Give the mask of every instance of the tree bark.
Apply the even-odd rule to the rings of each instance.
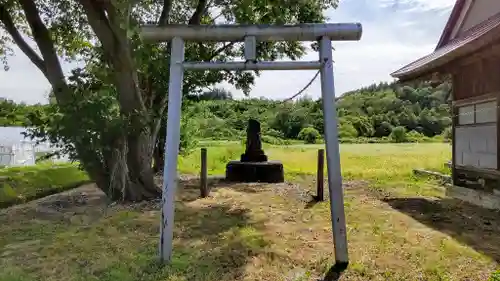
[[[149,134],[142,132],[136,135],[134,134],[128,136],[129,152],[127,156],[128,165],[130,169],[129,174],[131,181],[141,190],[143,198],[150,198],[159,196],[161,194],[161,190],[155,185],[154,178],[154,172],[152,166],[152,156],[154,144],[151,143]]]
[[[155,173],[159,173],[163,171],[164,169],[165,144],[166,138],[166,132],[165,128],[162,127],[158,133],[155,150],[154,153],[154,169]]]
[[[137,201],[146,200],[159,197],[161,194],[161,190],[154,182],[154,176],[151,165],[151,155],[149,139],[147,134],[130,134],[121,136],[111,144],[112,151],[104,156],[105,165],[100,169],[96,169],[99,165],[95,159],[89,159],[88,155],[83,165],[91,178],[106,195],[113,200],[126,201]]]

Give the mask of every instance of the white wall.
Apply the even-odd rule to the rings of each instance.
[[[471,126],[455,127],[455,164],[465,166],[471,166],[479,168],[497,169],[497,124],[490,124]]]

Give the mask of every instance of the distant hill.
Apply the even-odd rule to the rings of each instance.
[[[339,134],[342,139],[353,139],[384,138],[390,136],[394,130],[414,137],[431,137],[444,134],[451,123],[450,111],[447,101],[450,94],[451,84],[443,83],[435,87],[423,83],[403,86],[393,83],[379,83],[353,91],[347,92],[337,99],[337,107],[339,118]],[[304,97],[296,101],[286,103],[260,98],[251,98],[235,101],[229,91],[218,89],[200,95],[190,95],[186,97],[183,112],[183,128],[189,131],[189,136],[216,139],[242,139],[245,134],[246,124],[249,118],[256,118],[261,121],[262,132],[266,141],[285,139],[298,139],[302,130],[312,128],[321,135],[323,131],[323,122],[322,101]],[[29,113],[43,111],[44,106],[38,105],[32,106],[17,104],[3,99],[0,103],[0,126],[29,126]]]
[[[447,81],[435,87],[430,86],[429,84],[423,83],[402,86],[395,83],[381,83],[373,85],[343,94],[338,101],[338,112],[340,117],[344,122],[352,124],[358,132],[360,136],[372,136],[379,137],[388,136],[394,127],[402,126],[408,131],[415,131],[430,137],[437,135],[442,134],[445,129],[451,125],[450,109],[448,103],[451,91],[451,86]]]

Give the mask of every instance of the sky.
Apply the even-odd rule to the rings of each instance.
[[[411,62],[433,51],[451,11],[455,0],[340,0],[339,7],[335,10],[327,11],[328,22],[360,22],[363,26],[363,34],[360,41],[342,42],[332,42],[335,49],[333,54],[336,95],[368,85],[384,81],[392,81],[390,73]],[[37,103],[47,103],[50,86],[46,79],[21,51],[17,50],[14,57],[9,58],[10,71],[5,72],[0,69],[0,97],[30,104]],[[292,71],[265,71],[256,80],[255,85],[250,93],[250,97],[263,97],[280,100],[292,96],[305,86],[314,76],[315,71],[296,70]],[[315,98],[321,96],[319,78],[302,94]],[[242,93],[230,85],[225,83],[218,85],[231,91],[235,97],[243,97]],[[318,56],[317,52],[310,51],[300,60],[316,60]],[[70,64],[64,64],[64,70],[68,71],[74,66]]]

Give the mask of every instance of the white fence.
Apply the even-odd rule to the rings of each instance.
[[[37,158],[37,154],[41,152],[54,153],[56,149],[47,144],[36,145],[34,142],[24,141],[19,143],[11,145],[0,145],[0,166],[22,166],[35,165]],[[48,159],[54,162],[67,162],[69,161],[68,157],[63,156],[61,157],[55,157],[55,156]]]
[[[34,145],[33,143],[23,141],[18,144],[8,145],[0,145],[0,166],[21,166],[34,165],[36,160],[36,155]]]
[[[0,166],[26,166],[35,164],[37,157],[37,153],[43,152],[52,153],[56,151],[56,148],[47,143],[36,144],[36,142],[27,140],[24,137],[21,133],[25,129],[20,127],[0,127]],[[70,160],[66,157],[54,157],[50,159],[55,162],[66,162]]]

